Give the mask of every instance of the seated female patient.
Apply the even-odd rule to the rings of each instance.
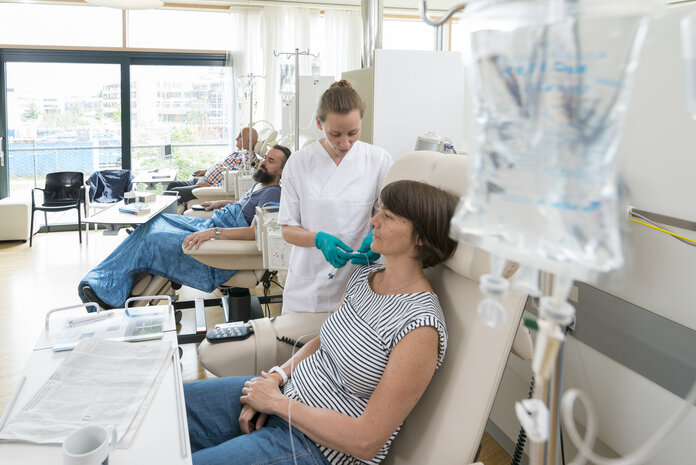
[[[399,181],[385,186],[380,195],[382,209],[370,220],[374,228],[372,250],[383,255],[385,264],[376,264],[355,268],[338,309],[323,325],[319,336],[310,341],[281,367],[275,367],[260,377],[238,377],[211,379],[184,385],[190,438],[194,464],[258,464],[263,463],[336,464],[379,463],[384,459],[403,422],[423,394],[435,371],[442,363],[447,343],[445,321],[438,301],[422,270],[446,260],[454,251],[457,244],[448,237],[449,223],[457,203],[457,197],[432,186],[412,181]],[[294,427],[289,435],[288,421]]]
[[[291,152],[285,147],[277,145],[267,152],[266,157],[254,174],[255,185],[237,202],[216,211],[211,219],[168,214],[162,214],[135,229],[106,259],[83,278],[78,287],[78,293],[83,302],[97,302],[102,308],[122,307],[129,296],[135,275],[140,272],[146,272],[167,278],[173,282],[209,292],[234,275],[237,271],[212,268],[183,253],[182,247],[197,249],[202,242],[214,238],[219,239],[254,240],[253,218],[256,206],[262,206],[269,202],[279,202],[280,196],[279,183],[283,167]]]

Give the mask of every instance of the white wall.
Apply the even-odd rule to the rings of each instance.
[[[466,111],[463,63],[459,52],[388,50],[375,50],[375,64],[371,70],[360,70],[343,73],[343,77],[351,81],[367,105],[361,139],[384,148],[395,158],[414,149],[417,137],[431,131],[449,138],[457,150],[466,150],[464,132],[468,115]]]
[[[431,131],[450,138],[457,149],[463,145],[464,137],[464,80],[463,63],[459,52],[412,51],[393,50],[375,50],[374,138],[373,143],[388,150],[395,158],[406,152],[414,150],[417,137]]]
[[[628,189],[626,203],[641,209],[696,222],[696,196],[696,121],[686,114],[685,107],[684,77],[681,50],[679,19],[689,13],[696,12],[696,2],[667,7],[662,16],[652,22],[637,71],[622,144],[619,153],[622,177]],[[696,288],[692,285],[696,260],[696,249],[658,232],[627,221],[625,239],[627,264],[623,269],[612,274],[609,281],[599,287],[626,300],[683,325],[696,330],[696,312],[692,311]],[[696,232],[678,231],[687,237],[696,238]]]

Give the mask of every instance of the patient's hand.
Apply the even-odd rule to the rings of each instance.
[[[243,405],[240,414],[238,421],[239,421],[240,428],[244,434],[248,434],[254,431],[261,429],[265,424],[267,420],[267,414],[260,413],[250,406],[248,405]]]
[[[221,200],[217,201],[206,201],[201,203],[202,206],[206,207],[206,211],[222,208],[226,206],[229,202],[226,200]]]
[[[206,171],[205,169],[200,169],[195,171],[191,174],[195,177],[200,177],[205,175]]]
[[[244,405],[249,405],[256,411],[269,414],[275,414],[274,409],[277,407],[279,399],[288,400],[279,389],[279,381],[276,377],[262,371],[262,376],[251,379],[245,382],[241,392],[240,402]]]
[[[213,185],[205,181],[198,181],[196,185],[193,187],[212,187]]]
[[[190,234],[185,238],[183,243],[183,247],[189,250],[193,249],[197,250],[203,242],[207,241],[215,237],[215,233],[214,229],[209,229]]]

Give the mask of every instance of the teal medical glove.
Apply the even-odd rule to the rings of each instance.
[[[316,247],[321,250],[327,261],[335,268],[340,268],[346,265],[346,264],[352,257],[351,253],[352,249],[335,236],[323,232],[319,232],[315,235],[314,242]]]
[[[373,232],[372,229],[364,239],[360,247],[357,252],[353,254],[351,261],[352,264],[359,265],[367,265],[375,262],[380,258],[380,254],[375,252],[370,249],[373,239]]]

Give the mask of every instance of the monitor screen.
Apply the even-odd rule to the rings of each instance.
[[[418,136],[415,148],[416,151],[438,151],[440,143],[431,139],[425,139]]]

